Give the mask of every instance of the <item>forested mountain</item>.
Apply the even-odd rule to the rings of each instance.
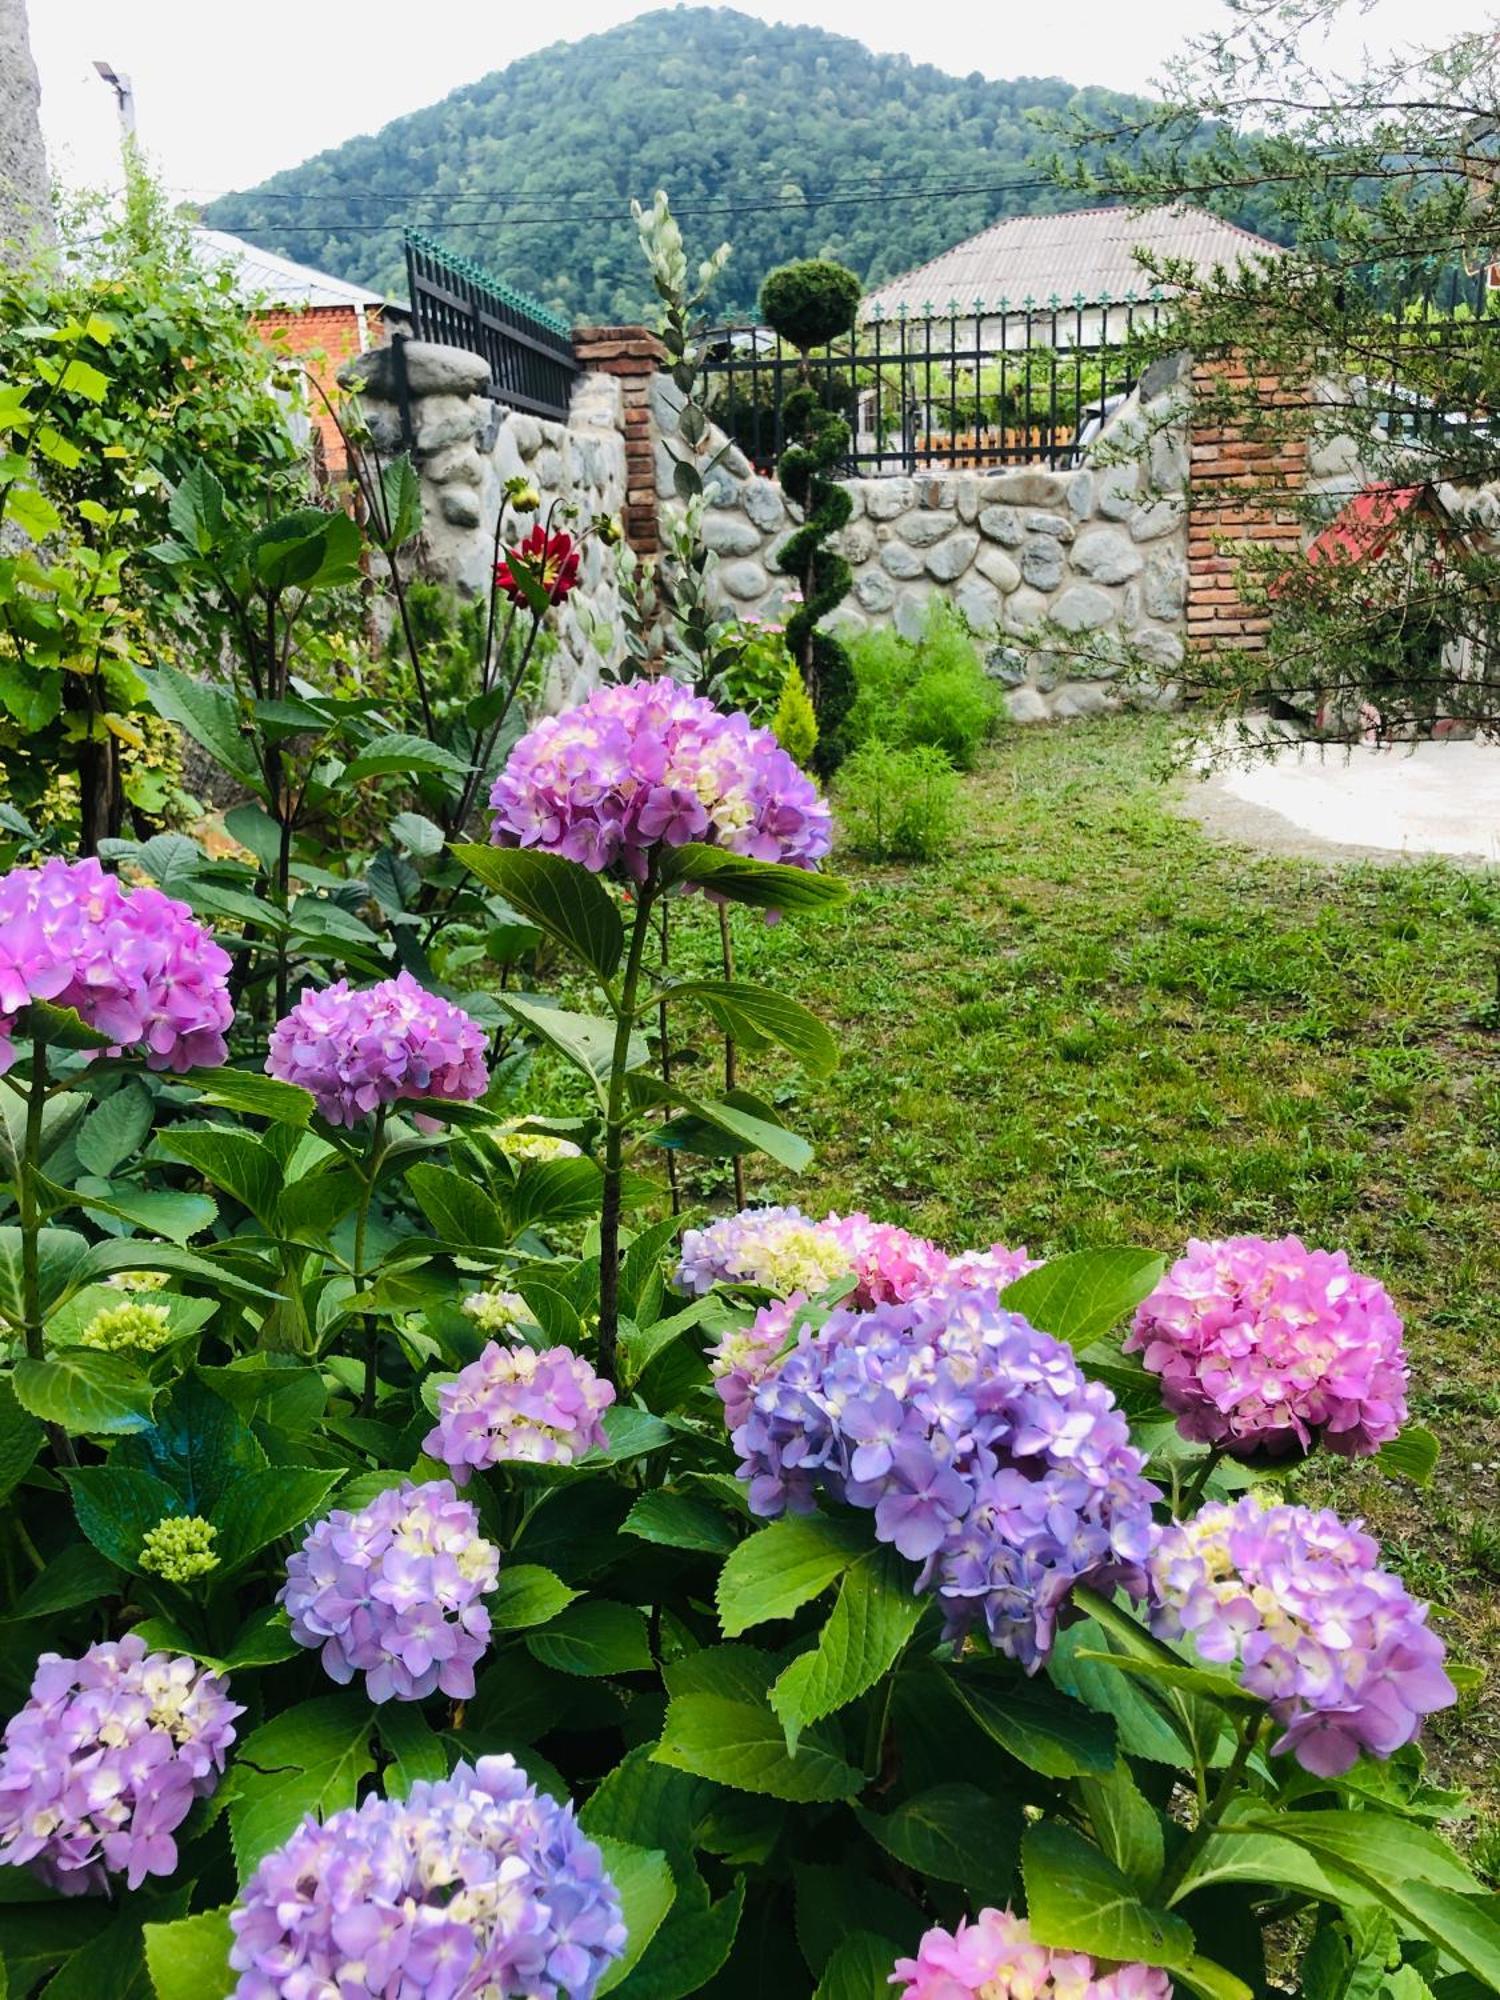
[[[771,25],[722,7],[681,7],[648,13],[615,29],[522,58],[439,102],[210,206],[207,220],[312,266],[401,293],[401,226],[417,226],[579,321],[636,319],[649,301],[627,203],[666,186],[696,251],[728,237],[736,252],[714,301],[723,314],[751,312],[764,272],[791,257],[826,254],[848,263],[869,283],[900,273],[1003,216],[1075,205],[1044,171],[1052,145],[1027,114],[1082,104],[1101,126],[1129,110],[1129,100],[1047,79],[1001,81],[955,76],[814,28]]]

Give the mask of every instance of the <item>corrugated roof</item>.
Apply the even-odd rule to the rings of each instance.
[[[204,227],[195,227],[192,234],[205,264],[216,266],[228,265],[235,270],[238,288],[249,296],[273,305],[318,307],[341,306],[370,308],[387,304],[384,296],[272,253],[231,234]]]
[[[1064,305],[1122,300],[1129,291],[1145,296],[1153,282],[1132,253],[1143,246],[1160,258],[1188,259],[1204,274],[1221,265],[1229,268],[1280,252],[1279,247],[1198,207],[1184,206],[1136,212],[1120,206],[1008,218],[867,295],[861,310],[867,316],[878,306],[886,316],[905,308],[908,313],[947,312],[955,299],[963,313],[972,313],[979,298],[993,311],[1003,300],[1015,310],[1029,298],[1040,307],[1055,297]]]

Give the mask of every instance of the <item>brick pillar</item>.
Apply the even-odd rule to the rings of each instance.
[[[618,377],[622,390],[627,492],[623,526],[626,541],[638,555],[656,555],[661,547],[655,464],[655,435],[650,403],[651,380],[667,355],[657,336],[642,326],[576,328],[574,334],[575,351],[582,367]]]
[[[1294,504],[1306,477],[1306,442],[1300,438],[1255,440],[1243,428],[1207,414],[1190,419],[1190,500],[1188,530],[1187,642],[1190,649],[1205,650],[1217,644],[1262,650],[1271,619],[1263,607],[1245,605],[1233,585],[1238,559],[1233,544],[1267,546],[1289,553],[1301,545],[1302,529]],[[1303,398],[1285,389],[1277,377],[1254,377],[1244,356],[1194,366],[1194,408],[1203,409],[1203,399],[1226,381],[1238,396],[1253,388],[1261,408],[1296,406]]]

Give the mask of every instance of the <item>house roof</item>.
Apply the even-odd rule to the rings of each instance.
[[[233,268],[237,290],[264,303],[281,306],[372,308],[388,304],[384,296],[331,275],[294,262],[226,232],[196,225],[192,231],[195,247],[206,265]]]
[[[1185,205],[1138,212],[1118,205],[1004,219],[931,261],[876,288],[863,302],[861,314],[947,312],[953,300],[968,313],[981,298],[989,308],[1050,304],[1054,296],[1064,305],[1123,300],[1127,293],[1146,294],[1153,283],[1133,254],[1139,245],[1158,257],[1190,261],[1201,271],[1252,263],[1259,258],[1281,254],[1279,247],[1198,207]]]
[[[1406,487],[1372,486],[1354,495],[1308,545],[1305,558],[1311,564],[1358,562],[1379,557],[1389,547],[1402,521],[1414,515],[1427,515],[1444,526],[1449,518],[1431,485],[1421,484]]]

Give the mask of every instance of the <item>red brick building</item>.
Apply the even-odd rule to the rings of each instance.
[[[293,262],[225,232],[199,227],[193,233],[205,266],[231,268],[259,331],[274,338],[278,350],[302,357],[315,381],[332,397],[338,369],[351,357],[388,342],[393,325],[404,325],[410,315],[406,307],[339,278]],[[344,471],[344,453],[336,426],[315,397],[310,415],[322,462],[333,474]]]

